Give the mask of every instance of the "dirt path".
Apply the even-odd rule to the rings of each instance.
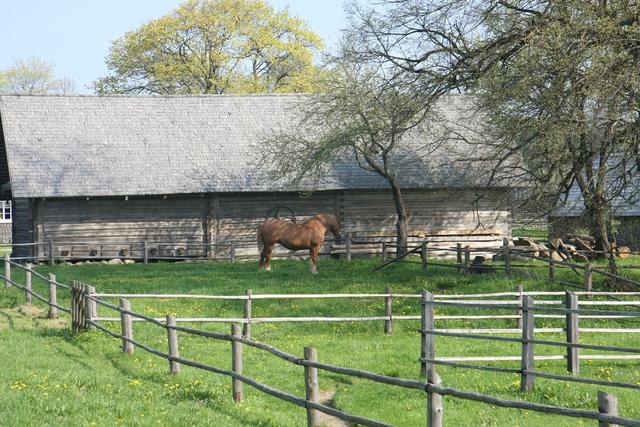
[[[340,419],[324,413],[319,412],[320,425],[328,427],[348,427],[351,425],[346,422]],[[335,390],[328,390],[324,391],[320,391],[320,403],[335,408],[335,405],[333,399],[335,394]]]

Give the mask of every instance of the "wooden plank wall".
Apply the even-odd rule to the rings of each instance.
[[[33,225],[34,221],[33,212],[34,210],[32,201],[28,199],[17,198],[12,200],[12,224],[12,241],[15,243],[28,243],[36,241],[37,237],[34,233]],[[31,249],[26,247],[14,247],[11,255],[18,257],[27,256],[31,256]]]
[[[62,243],[109,242],[129,242],[154,241],[202,244],[204,238],[202,221],[206,198],[195,197],[126,199],[122,198],[92,199],[56,199],[38,200],[38,212],[36,226],[39,241],[47,242],[51,240]],[[170,255],[170,251],[177,249],[171,245],[160,248],[159,255]],[[114,249],[107,246],[106,251],[126,248],[126,245],[115,245]],[[70,245],[61,245],[60,250],[71,250]],[[84,250],[76,245],[73,253]],[[142,248],[133,248],[134,254]],[[97,248],[87,246],[86,251]],[[150,245],[150,249],[159,249]]]
[[[16,221],[22,236],[28,236],[24,224],[33,220],[34,237],[19,240],[30,241],[34,238],[42,242],[127,242],[156,241],[175,242],[174,247],[165,247],[164,251],[177,250],[180,245],[209,243],[228,244],[234,241],[237,256],[257,258],[258,254],[256,239],[258,228],[273,207],[284,205],[294,210],[298,221],[304,221],[321,212],[337,214],[341,219],[344,234],[351,233],[354,238],[377,238],[392,241],[395,234],[395,211],[390,191],[352,191],[316,192],[310,195],[295,193],[244,193],[216,194],[161,198],[148,198],[53,199],[35,201],[36,209],[32,219]],[[405,199],[409,214],[409,233],[417,241],[429,236],[452,236],[473,233],[480,236],[508,236],[510,211],[506,208],[495,210],[501,204],[504,193],[497,191],[485,191],[480,199],[476,190],[406,190]],[[229,247],[219,247],[212,256],[228,257]],[[275,256],[290,253],[285,248],[278,248]],[[17,202],[16,208],[24,213],[24,203]],[[192,251],[191,255],[202,255],[201,251]],[[289,213],[283,210],[280,214],[285,216]],[[142,248],[133,248],[134,254]],[[172,255],[168,252],[158,255]]]

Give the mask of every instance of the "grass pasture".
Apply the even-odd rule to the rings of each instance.
[[[306,424],[305,410],[268,396],[246,385],[243,404],[231,402],[231,379],[184,366],[180,375],[168,375],[168,363],[139,349],[131,356],[120,353],[120,342],[97,330],[71,336],[65,315],[58,321],[46,320],[44,310],[23,306],[24,295],[16,289],[0,289],[0,363],[0,407],[4,411],[0,425],[144,425],[297,426]],[[374,260],[337,261],[321,260],[318,275],[309,275],[307,262],[275,260],[272,273],[258,272],[256,263],[164,263],[111,266],[96,265],[58,266],[54,269],[59,281],[81,280],[95,286],[99,292],[142,293],[184,293],[240,295],[250,287],[254,293],[382,293],[387,285],[396,293],[419,293],[424,287],[438,294],[512,291],[521,283],[528,290],[563,290],[563,286],[545,281],[544,270],[535,270],[527,280],[518,276],[509,279],[500,273],[478,276],[463,276],[450,269],[430,266],[427,275],[421,275],[419,265],[401,263],[373,273]],[[253,325],[251,337],[301,357],[303,346],[315,346],[321,362],[417,380],[419,369],[418,321],[395,321],[393,335],[384,335],[381,322],[353,323],[278,323]],[[597,389],[617,394],[620,416],[640,418],[640,391],[539,379],[533,392],[526,394],[519,392],[519,375],[456,369],[442,366],[438,369],[444,385],[506,398],[595,410]],[[401,426],[425,425],[425,394],[320,371],[320,389],[333,396],[332,404],[345,411]],[[594,425],[589,421],[508,409],[446,397],[444,404],[446,425],[464,426],[545,426],[552,422],[557,426]],[[371,316],[384,314],[383,300],[331,300],[253,300],[253,316]],[[244,374],[282,390],[304,397],[303,368],[286,363],[269,354],[244,346]],[[241,317],[243,301],[175,300],[133,300],[132,310],[157,317],[172,313],[180,317]],[[520,355],[517,344],[436,337],[437,356]],[[231,367],[230,343],[179,334],[181,356],[227,369]],[[581,376],[640,384],[639,361],[581,361]],[[640,334],[584,333],[580,342],[640,348]],[[153,325],[135,322],[133,338],[166,352],[166,330]],[[436,322],[438,328],[515,326],[515,320],[469,322],[458,321]],[[580,327],[640,327],[638,320],[584,320]],[[393,306],[395,315],[420,313],[418,301],[396,299]],[[537,362],[536,369],[558,374],[565,373],[565,361]],[[438,313],[488,314],[471,309],[449,308]],[[535,354],[562,354],[564,349],[538,346]],[[228,332],[229,325],[197,324],[198,328]],[[536,322],[536,326],[562,326],[563,320],[545,319]],[[580,280],[572,271],[557,271],[566,280]],[[520,362],[487,362],[493,366],[518,367]],[[46,295],[46,285],[34,278],[34,289]],[[543,334],[544,339],[564,341],[563,334]],[[68,307],[68,297],[60,290],[59,302]],[[626,274],[638,279],[640,271],[625,270]],[[100,316],[116,316],[106,309],[100,308]],[[38,270],[44,274],[52,270],[42,265]],[[119,332],[119,323],[105,324]],[[13,276],[23,283],[16,268]]]

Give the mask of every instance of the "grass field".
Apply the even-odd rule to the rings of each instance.
[[[238,405],[232,403],[230,379],[187,367],[179,375],[169,376],[167,362],[137,349],[133,356],[121,354],[119,341],[95,330],[72,337],[66,317],[56,322],[45,319],[44,305],[26,308],[21,291],[0,289],[0,363],[0,391],[1,425],[144,425],[297,426],[306,424],[305,410],[265,395],[245,385],[245,401]],[[562,286],[544,281],[544,270],[532,274],[541,280],[503,277],[500,273],[478,276],[462,276],[449,269],[430,266],[427,275],[420,274],[420,265],[401,264],[373,273],[374,260],[341,261],[321,260],[318,276],[309,275],[307,262],[275,260],[272,273],[258,272],[256,263],[193,263],[108,266],[96,265],[55,267],[58,280],[66,283],[74,279],[93,284],[99,292],[241,294],[249,287],[256,293],[382,293],[387,285],[399,293],[419,293],[423,287],[439,294],[511,291],[520,283],[528,290],[563,290]],[[382,322],[356,323],[304,323],[254,324],[252,337],[299,356],[305,346],[315,347],[322,362],[368,370],[387,375],[417,379],[419,372],[419,346],[418,321],[395,322],[394,335],[384,335]],[[596,410],[596,390],[605,390],[618,395],[621,416],[640,418],[640,395],[638,391],[537,379],[534,393],[520,393],[518,375],[439,367],[444,385],[507,398]],[[421,393],[320,371],[320,389],[334,395],[332,403],[340,409],[400,426],[425,425],[425,396]],[[445,424],[457,426],[547,426],[551,421],[555,426],[592,425],[589,421],[500,408],[446,397],[445,402]],[[383,301],[301,300],[271,301],[254,301],[253,316],[350,316],[383,314]],[[263,352],[245,347],[245,373],[261,382],[304,397],[303,370]],[[242,301],[167,300],[133,300],[133,310],[158,317],[172,312],[180,316],[232,317],[242,315]],[[437,337],[437,356],[519,355],[519,346],[503,343]],[[230,368],[230,344],[179,334],[181,356],[224,368]],[[582,361],[581,376],[640,384],[638,361]],[[640,347],[639,334],[582,334],[580,342]],[[154,325],[135,323],[135,338],[166,352],[166,331]],[[419,314],[419,306],[416,300],[395,300],[394,314]],[[560,374],[565,373],[564,361],[538,362],[537,369]],[[638,321],[582,320],[581,326],[620,324],[640,328]],[[474,326],[513,326],[514,320],[475,322]],[[561,354],[562,349],[538,347],[535,354]],[[228,325],[198,324],[202,328],[227,332]],[[446,310],[447,313],[485,314],[471,309]],[[449,321],[447,327],[470,327],[469,322]],[[563,322],[546,319],[539,326],[560,326]],[[34,289],[45,294],[45,284],[34,279]],[[561,334],[544,334],[545,339],[564,341]],[[518,362],[495,362],[493,366],[518,366]],[[100,315],[115,317],[115,313],[102,308]],[[570,278],[575,273],[563,270],[557,274]],[[59,300],[66,306],[69,300],[62,291]],[[38,270],[45,273],[52,270],[42,265]],[[107,324],[118,332],[119,324]]]

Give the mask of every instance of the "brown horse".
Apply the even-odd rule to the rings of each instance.
[[[289,222],[275,218],[268,219],[259,227],[257,239],[260,252],[261,252],[259,266],[260,269],[264,268],[270,272],[270,261],[273,248],[277,242],[286,248],[292,250],[309,249],[310,253],[311,273],[317,273],[317,261],[319,250],[323,243],[327,231],[331,231],[338,241],[340,238],[340,224],[335,216],[327,214],[318,214],[309,220],[300,224],[293,224]]]

